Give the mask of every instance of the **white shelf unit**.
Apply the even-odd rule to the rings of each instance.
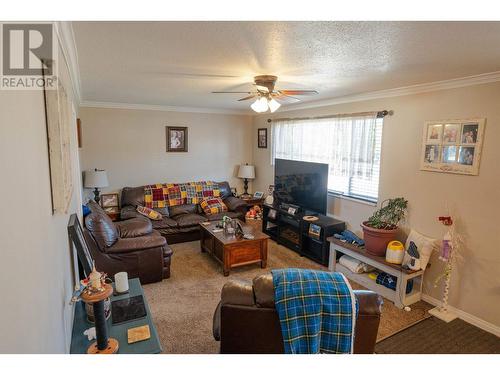
[[[346,246],[340,245],[337,240],[332,240],[338,243],[330,242],[329,269],[330,271],[343,273],[347,278],[375,292],[393,302],[397,308],[403,308],[421,300],[423,271],[408,271],[396,266],[387,264],[384,258],[377,259],[367,254],[363,254],[364,250],[359,249],[355,250],[349,249],[347,246],[353,246],[345,244]],[[354,273],[336,261],[338,252],[350,256],[376,268],[377,270],[385,272],[397,278],[397,283],[396,290],[390,289],[380,284],[378,284],[365,273]],[[411,292],[407,294],[406,289],[408,281],[413,279],[413,287]]]

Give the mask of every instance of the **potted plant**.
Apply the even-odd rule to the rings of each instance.
[[[381,203],[381,208],[374,213],[374,214],[361,224],[363,231],[366,250],[370,254],[378,256],[385,256],[386,249],[389,242],[394,239],[398,228],[398,224],[406,217],[408,201],[401,197],[386,200]]]

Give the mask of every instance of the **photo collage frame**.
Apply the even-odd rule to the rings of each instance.
[[[468,120],[450,120],[426,122],[424,126],[423,133],[421,164],[420,170],[450,173],[473,175],[478,175],[484,133],[485,119],[472,119]]]

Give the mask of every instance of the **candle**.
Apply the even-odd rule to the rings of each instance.
[[[124,293],[128,292],[129,288],[128,280],[128,276],[127,272],[120,272],[114,275],[115,282],[115,288],[117,293]]]
[[[96,271],[95,266],[89,276],[90,285],[92,289],[99,290],[101,287],[101,273],[100,273]]]

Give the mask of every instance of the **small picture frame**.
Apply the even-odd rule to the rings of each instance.
[[[475,163],[474,162],[475,147],[464,146],[460,146],[459,153],[458,164],[466,166],[471,166]]]
[[[295,215],[297,211],[297,208],[295,207],[289,207],[287,211],[289,213],[287,214]]]
[[[455,124],[446,124],[444,125],[443,138],[443,144],[456,144],[458,139],[460,136],[460,124],[459,124],[453,123]]]
[[[259,128],[258,131],[258,148],[267,148],[267,128]]]
[[[425,151],[424,158],[425,162],[430,164],[433,163],[440,163],[440,146],[438,145],[432,144],[430,145],[426,145],[425,147]]]
[[[105,208],[119,207],[119,198],[117,193],[112,193],[110,194],[101,194],[100,197],[100,202],[102,207]]]
[[[188,127],[174,127],[166,126],[166,134],[167,152],[188,152]]]
[[[464,124],[463,127],[461,137],[462,138],[461,142],[462,144],[466,144],[475,145],[476,144],[478,140],[478,136],[479,124],[475,123],[471,123],[473,124]]]
[[[277,215],[277,211],[273,209],[270,209],[268,213],[268,218],[274,220],[275,220]]]
[[[310,223],[308,232],[310,236],[315,238],[319,239],[321,235],[321,228],[319,225],[313,224],[311,224]]]
[[[253,196],[254,199],[262,199],[264,194],[263,192],[257,191],[256,191]]]
[[[427,127],[427,138],[426,143],[431,144],[440,144],[442,141],[443,124],[428,124]]]
[[[442,149],[441,160],[442,163],[446,163],[451,164],[456,163],[457,159],[457,155],[458,147],[455,145],[443,145]]]

